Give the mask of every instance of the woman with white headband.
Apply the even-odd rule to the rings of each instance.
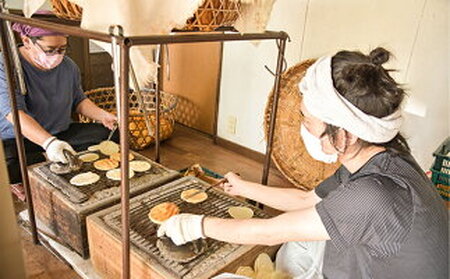
[[[208,237],[231,243],[273,245],[284,243],[276,256],[277,269],[299,278],[448,278],[448,214],[435,188],[412,157],[408,145],[399,132],[402,119],[400,106],[405,93],[381,65],[389,59],[390,53],[379,47],[367,56],[359,52],[341,51],[331,57],[322,57],[310,67],[300,84],[303,100],[300,110],[304,117],[300,132],[308,152],[315,158],[329,163],[338,160],[342,165],[333,175],[316,187],[315,191],[307,192],[301,190],[269,187],[247,181],[232,173],[226,175],[228,182],[223,186],[227,193],[248,198],[285,212],[279,216],[269,219],[231,220],[187,214],[176,215],[161,225],[158,234],[168,236],[178,245],[197,239]],[[223,274],[221,278],[234,278]]]

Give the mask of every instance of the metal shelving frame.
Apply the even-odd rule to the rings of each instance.
[[[17,86],[14,76],[14,68],[6,24],[17,22],[58,32],[73,36],[102,41],[116,45],[119,49],[119,55],[114,56],[114,63],[120,64],[120,72],[115,72],[116,87],[120,89],[119,123],[121,156],[121,210],[122,232],[122,278],[130,278],[129,204],[129,162],[128,125],[127,121],[129,112],[128,102],[130,61],[129,54],[131,47],[142,45],[159,45],[191,43],[259,40],[276,40],[278,48],[278,55],[274,83],[274,98],[272,105],[269,123],[269,129],[261,183],[267,184],[270,166],[274,130],[279,97],[280,79],[283,67],[284,55],[288,34],[282,31],[278,32],[270,31],[259,33],[240,34],[235,32],[217,33],[200,32],[192,34],[179,33],[166,35],[134,36],[129,37],[86,30],[79,27],[61,23],[52,22],[40,19],[28,18],[18,15],[14,15],[4,12],[0,12],[0,26],[1,46],[3,54],[5,71],[9,87],[9,93],[12,111],[18,153],[25,191],[34,244],[39,244],[28,175],[23,139],[15,94]],[[158,85],[156,91],[156,110],[155,161],[160,161],[159,129],[160,125],[159,110],[160,97]]]

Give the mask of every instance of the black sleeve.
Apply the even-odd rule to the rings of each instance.
[[[388,178],[369,176],[341,185],[335,190],[329,193],[321,202],[316,205],[316,209],[333,243],[338,250],[343,250],[358,245],[366,245],[372,254],[382,257],[392,255],[398,252],[412,226],[413,210],[412,196],[410,190],[400,186]]]
[[[320,183],[315,189],[315,191],[316,195],[323,199],[324,198],[332,191],[336,189],[341,182],[340,179],[340,167],[335,173]]]

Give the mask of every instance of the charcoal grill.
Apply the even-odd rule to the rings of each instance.
[[[119,203],[120,199],[120,181],[115,181],[111,180],[106,177],[106,172],[97,170],[93,167],[93,163],[83,163],[81,169],[70,174],[58,175],[49,170],[50,163],[46,162],[30,166],[29,173],[32,193],[35,205],[36,217],[45,224],[62,243],[70,247],[86,259],[89,255],[87,240],[85,219],[87,215],[91,214],[112,205]],[[135,196],[143,192],[173,180],[179,177],[179,173],[173,170],[168,169],[137,153],[132,152],[136,160],[144,160],[148,162],[152,165],[151,169],[143,173],[136,172],[135,176],[130,181],[130,196]],[[100,175],[99,181],[91,185],[79,187],[70,184],[69,182],[72,177],[82,172],[91,171]],[[98,152],[100,159],[107,157]]]
[[[201,214],[223,218],[231,218],[226,211],[231,206],[247,206],[253,208],[256,218],[270,218],[267,213],[219,190],[213,189],[208,191],[208,200],[198,204],[190,204],[180,200],[181,191],[193,188],[207,187],[208,184],[194,177],[185,177],[130,199],[130,232],[131,254],[131,278],[209,278],[218,272],[227,271],[234,272],[239,265],[250,264],[259,253],[266,252],[273,254],[278,247],[271,247],[229,244],[210,239],[206,239],[208,246],[207,251],[190,262],[184,264],[172,260],[162,255],[156,245],[157,238],[156,234],[158,226],[150,221],[148,217],[149,210],[154,206],[162,202],[170,201],[176,203],[180,208],[181,213]],[[121,228],[121,219],[120,204],[93,214],[87,218],[88,236],[92,262],[96,270],[105,278],[120,278],[121,266],[121,242],[120,238]]]

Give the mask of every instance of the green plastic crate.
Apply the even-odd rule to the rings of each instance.
[[[438,184],[436,187],[438,192],[445,201],[450,201],[450,186],[446,186],[441,184]]]
[[[440,184],[442,184],[448,186],[450,185],[450,175],[445,173],[443,173],[437,170],[432,168],[431,171],[432,171],[432,175],[431,179],[432,181],[435,185]]]
[[[450,175],[450,156],[448,156],[448,155],[450,151],[450,137],[448,137],[437,149],[433,154],[435,158],[434,165],[433,163],[432,170],[441,172],[441,173],[445,174]]]

